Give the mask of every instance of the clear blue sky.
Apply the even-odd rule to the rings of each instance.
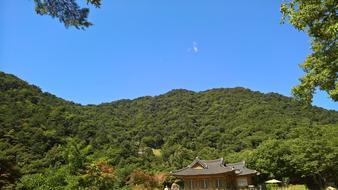
[[[63,25],[49,17],[36,15],[33,6],[33,0],[0,0],[0,70],[13,74],[47,91],[65,99],[84,104],[93,104],[126,98],[134,98],[147,95],[157,95],[178,88],[200,91],[212,88],[240,86],[263,92],[275,92],[289,96],[291,87],[297,83],[302,71],[298,66],[310,51],[309,40],[305,34],[297,31],[288,25],[280,25],[279,1],[263,0],[234,1],[210,0],[104,0],[102,8],[97,10],[92,9],[89,18],[95,25],[85,31],[73,29],[65,29]],[[325,93],[317,93],[313,104],[326,108],[338,110],[338,104],[331,101]]]

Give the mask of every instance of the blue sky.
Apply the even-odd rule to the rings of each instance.
[[[94,104],[127,98],[134,98],[147,95],[157,95],[173,89],[181,88],[198,91],[222,87],[244,87],[263,92],[275,92],[289,96],[291,87],[298,83],[298,79],[303,73],[298,66],[310,52],[310,41],[305,34],[297,31],[290,26],[280,24],[279,6],[282,1],[256,0],[247,1],[201,0],[104,0],[102,8],[97,10],[91,9],[89,18],[95,25],[86,30],[66,29],[61,23],[49,17],[36,15],[33,6],[33,0],[0,0],[0,70],[17,76],[47,91],[65,99],[84,104]],[[324,92],[316,93],[314,104],[321,107],[338,110],[338,104],[331,101]]]

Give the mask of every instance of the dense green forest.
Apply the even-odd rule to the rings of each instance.
[[[201,92],[196,92],[185,90],[173,90],[162,95],[152,97],[148,96],[130,100],[122,100],[96,105],[82,105],[61,99],[21,80],[14,76],[0,72],[0,188],[5,189],[133,189],[154,189],[174,180],[166,175],[170,171],[187,165],[197,156],[204,159],[215,159],[223,156],[228,162],[245,160],[250,167],[261,172],[259,181],[271,177],[287,179],[291,183],[302,183],[314,188],[320,188],[331,182],[338,184],[338,112],[315,107],[307,107],[291,98],[274,93],[262,93],[243,88],[213,89]]]

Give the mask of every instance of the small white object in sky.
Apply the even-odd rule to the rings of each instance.
[[[197,42],[193,41],[193,45],[192,49],[193,47],[193,52],[196,53],[198,53],[199,50],[197,46],[198,45]]]
[[[198,45],[196,41],[193,41],[192,43],[192,47],[187,49],[188,52],[198,53],[199,51]]]

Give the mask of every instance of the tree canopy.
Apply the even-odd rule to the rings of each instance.
[[[338,49],[337,44],[338,22],[337,10],[338,4],[336,0],[289,0],[281,5],[281,11],[283,15],[283,21],[287,20],[292,26],[301,31],[305,31],[311,39],[311,45],[312,53],[308,55],[303,64],[300,65],[305,73],[300,79],[300,84],[294,87],[292,91],[295,97],[308,103],[312,102],[313,95],[318,88],[321,90],[326,91],[334,101],[338,101],[338,82],[337,78],[338,72]]]
[[[83,29],[93,24],[88,21],[89,8],[81,8],[76,1],[77,0],[34,0],[35,4],[35,10],[38,14],[43,15],[48,15],[54,18],[56,18],[66,26],[66,27],[73,26],[79,29]],[[101,0],[86,0],[87,4],[89,4],[94,5],[98,9],[101,5]]]

